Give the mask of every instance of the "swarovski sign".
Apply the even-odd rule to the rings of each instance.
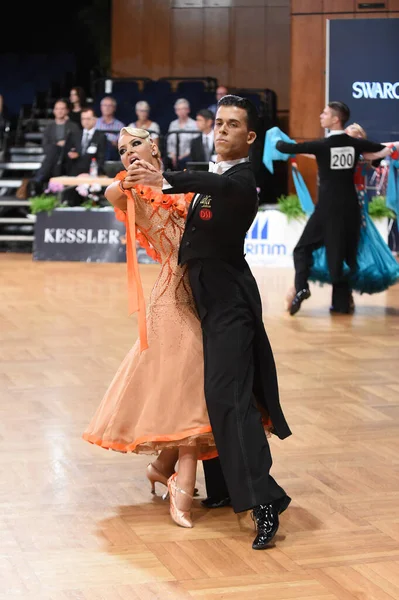
[[[363,82],[357,81],[352,84],[352,97],[356,99],[364,98],[369,99],[395,99],[399,100],[399,81],[394,83],[388,82]]]
[[[377,13],[373,19],[327,19],[326,46],[326,101],[339,100],[347,104],[351,113],[349,124],[356,121],[364,128],[370,140],[387,142],[397,140],[399,124],[399,62],[396,50],[398,44],[399,18],[381,18]]]

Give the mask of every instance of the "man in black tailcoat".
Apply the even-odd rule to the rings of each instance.
[[[301,237],[294,250],[295,280],[296,294],[290,306],[290,314],[294,315],[299,311],[303,301],[310,297],[308,280],[313,260],[312,255],[315,249],[325,246],[328,265],[333,286],[331,313],[350,314],[354,311],[353,299],[349,283],[349,275],[345,275],[343,271],[344,262],[348,265],[352,273],[357,269],[357,252],[361,222],[361,211],[354,181],[355,170],[361,154],[365,152],[375,153],[385,149],[384,145],[361,138],[351,137],[344,131],[344,127],[350,116],[349,108],[342,102],[332,101],[324,109],[320,117],[321,126],[329,131],[327,137],[319,140],[298,143],[277,142],[276,149],[285,154],[310,154],[316,157],[319,173],[319,196],[317,205],[306,225]]]
[[[255,179],[248,158],[249,149],[256,137],[256,110],[248,100],[230,95],[219,100],[214,132],[217,161],[211,168],[212,172],[188,171],[162,173],[164,177],[140,162],[132,172],[135,182],[163,188],[167,194],[194,192],[179,253],[179,263],[188,267],[190,282],[203,332],[206,402],[219,455],[221,468],[234,511],[239,512],[251,510],[258,530],[253,545],[254,549],[266,548],[275,536],[279,525],[279,514],[288,506],[290,499],[269,473],[272,463],[269,445],[262,423],[261,411],[266,411],[273,424],[273,432],[282,440],[291,434],[280,405],[276,370],[273,355],[262,320],[262,304],[257,284],[244,257],[244,243],[246,234],[257,212],[258,202]]]

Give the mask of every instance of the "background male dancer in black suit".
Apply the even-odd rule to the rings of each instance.
[[[226,96],[219,101],[215,122],[215,146],[218,159],[211,172],[164,172],[163,177],[171,186],[165,193],[196,193],[189,210],[185,231],[180,245],[179,260],[181,265],[188,265],[190,281],[203,332],[206,402],[224,476],[235,513],[252,509],[258,532],[252,547],[258,550],[267,547],[275,535],[279,525],[279,513],[287,507],[290,500],[283,490],[269,474],[272,462],[268,441],[265,435],[258,406],[266,410],[272,420],[274,433],[283,439],[291,434],[280,406],[276,370],[272,351],[262,321],[262,306],[257,284],[244,258],[244,246],[245,236],[257,212],[258,202],[255,179],[248,160],[249,149],[256,137],[256,110],[248,100],[235,96]],[[130,176],[135,178],[135,182],[160,187],[164,181],[158,172],[151,171],[146,164],[139,163]]]
[[[310,296],[308,279],[312,263],[312,254],[315,249],[325,245],[328,265],[333,285],[331,312],[346,314],[353,312],[353,299],[347,276],[342,275],[344,260],[353,272],[356,268],[356,260],[361,221],[360,216],[360,208],[354,182],[354,172],[361,153],[368,152],[378,152],[386,146],[365,139],[352,137],[345,133],[344,127],[350,116],[349,108],[343,103],[334,101],[327,105],[320,116],[321,127],[329,130],[327,137],[319,140],[296,144],[278,141],[276,145],[277,150],[285,154],[312,154],[316,157],[319,173],[319,195],[318,202],[294,250],[295,280],[296,293],[290,307],[290,314],[294,315],[299,311],[302,302]]]

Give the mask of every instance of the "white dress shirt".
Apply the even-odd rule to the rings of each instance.
[[[211,160],[213,154],[214,140],[214,133],[212,129],[208,134],[202,133],[202,141],[205,152],[205,159],[207,160]]]
[[[345,131],[343,130],[332,130],[328,132],[327,137],[329,137],[335,135],[341,135],[345,133]]]
[[[249,157],[228,161],[223,161],[216,163],[210,162],[208,171],[213,173],[222,174],[234,166],[238,164],[249,162]]]
[[[83,153],[86,153],[88,148],[89,148],[91,141],[95,131],[95,127],[89,130],[85,129],[83,129],[82,136],[82,147]]]

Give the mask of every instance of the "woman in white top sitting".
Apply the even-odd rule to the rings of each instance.
[[[159,144],[160,126],[149,118],[150,110],[150,105],[145,101],[138,101],[135,106],[135,110],[137,117],[137,121],[130,124],[129,127],[143,129],[150,132],[151,138],[158,146]]]

